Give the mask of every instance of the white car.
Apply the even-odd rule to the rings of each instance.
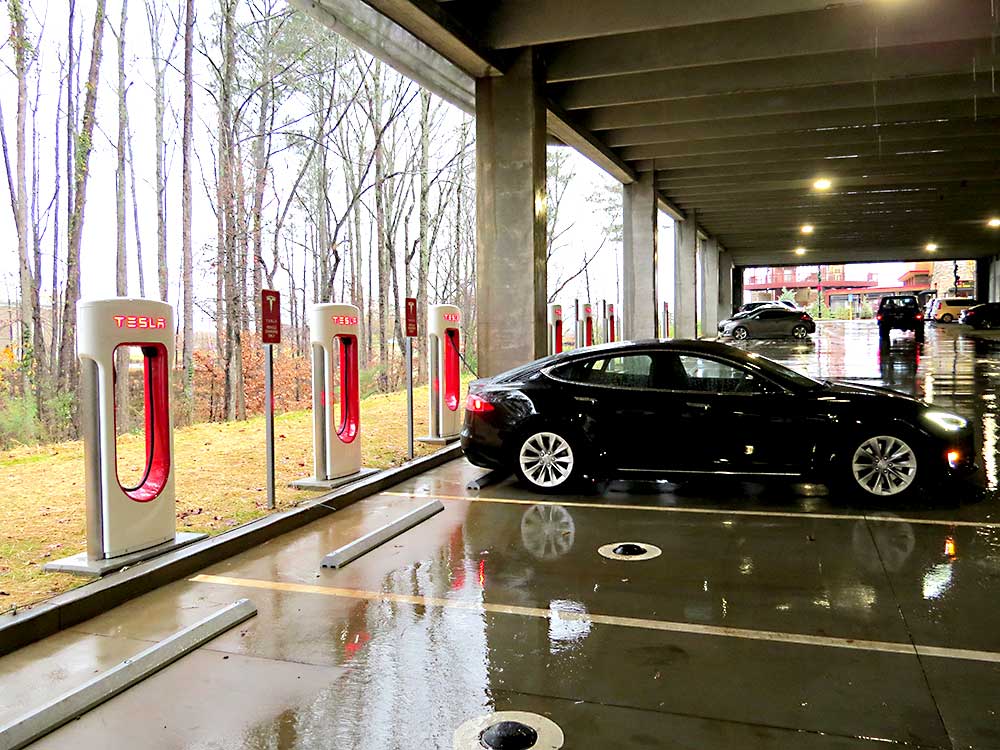
[[[977,304],[977,300],[970,298],[937,298],[932,301],[931,306],[930,318],[934,321],[944,323],[951,323],[958,319],[962,311]]]

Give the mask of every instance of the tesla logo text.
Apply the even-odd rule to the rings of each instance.
[[[166,319],[162,317],[135,316],[115,315],[113,319],[119,329],[123,328],[134,329],[166,329]]]
[[[461,316],[457,313],[443,313],[443,320],[450,322],[459,322]]]
[[[331,319],[332,323],[338,325],[358,325],[358,316],[332,316]]]

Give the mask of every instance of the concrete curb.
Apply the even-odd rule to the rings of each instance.
[[[154,589],[190,575],[202,569],[309,523],[360,500],[383,491],[405,480],[460,457],[463,451],[458,443],[402,466],[384,471],[319,497],[306,505],[261,518],[234,529],[133,566],[54,597],[19,613],[0,616],[0,656],[87,620]]]

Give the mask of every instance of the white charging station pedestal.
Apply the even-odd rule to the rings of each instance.
[[[593,308],[590,303],[582,303],[580,315],[576,327],[576,348],[587,347],[594,345],[594,331]]]
[[[172,366],[175,348],[172,306],[161,301],[121,298],[77,302],[77,351],[81,367],[80,405],[85,464],[87,551],[47,564],[44,569],[90,576],[98,576],[181,547],[207,535],[177,532],[174,484],[173,428],[170,400]],[[139,482],[125,486],[120,478],[117,451],[115,381],[121,376],[114,367],[119,346],[141,351],[144,401],[145,465]],[[130,357],[129,368],[139,365]]]
[[[548,347],[549,356],[563,351],[563,316],[561,304],[549,303],[547,311]]]
[[[430,393],[429,404],[429,434],[419,439],[422,443],[445,444],[458,439],[464,414],[461,401],[460,356],[461,346],[460,335],[461,313],[458,307],[451,305],[429,305],[427,317],[427,344]]]
[[[331,489],[357,480],[372,473],[375,469],[362,469],[361,437],[359,349],[360,313],[358,308],[350,304],[320,303],[312,306],[309,315],[310,336],[312,353],[313,476],[291,482],[291,486],[298,489]]]

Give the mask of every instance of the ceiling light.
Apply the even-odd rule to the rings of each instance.
[[[925,250],[929,252],[934,252],[938,249],[938,245],[932,242],[933,243],[929,243],[925,246]]]
[[[794,253],[795,251],[795,254],[800,256],[805,255],[807,251],[805,247],[799,247],[795,248]]]
[[[988,220],[988,225],[991,228],[1000,228],[1000,217],[994,217]]]
[[[819,190],[829,190],[832,186],[832,181],[827,178],[818,178],[813,184],[814,189]]]
[[[814,231],[814,226],[810,224],[803,224],[800,230],[802,234],[812,234]]]

